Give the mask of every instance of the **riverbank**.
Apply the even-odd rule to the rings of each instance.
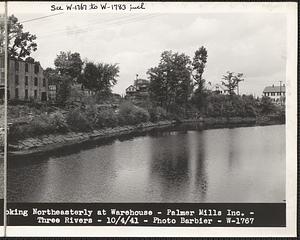
[[[226,127],[261,125],[266,125],[283,124],[280,121],[265,117],[263,118],[245,118],[235,117],[233,118],[204,118],[183,120],[179,122],[167,120],[154,123],[150,122],[142,123],[135,125],[110,128],[107,128],[85,132],[69,132],[62,134],[53,134],[43,135],[36,137],[23,139],[13,143],[8,143],[8,156],[13,157],[19,157],[38,156],[57,151],[62,149],[79,147],[83,144],[109,138],[132,134],[133,133],[140,133],[147,132],[153,129],[168,128],[176,125],[194,123],[200,124],[203,129]]]
[[[39,155],[53,152],[63,148],[72,147],[83,144],[87,142],[100,140],[103,139],[130,134],[135,132],[139,132],[148,131],[154,128],[160,128],[169,127],[177,123],[174,121],[159,121],[161,122],[153,123],[149,122],[140,124],[133,126],[126,126],[111,128],[107,128],[98,130],[94,130],[89,132],[68,132],[64,134],[54,134],[44,135],[33,138],[29,138],[21,140],[16,143],[12,144],[8,144],[8,156],[13,156],[15,157],[22,156],[26,157],[27,156]]]

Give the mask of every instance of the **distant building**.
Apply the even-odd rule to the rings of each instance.
[[[49,84],[48,87],[48,100],[52,101],[56,101],[57,89],[56,85],[54,84]]]
[[[8,69],[8,99],[13,99],[17,100],[17,99],[26,101],[30,100],[41,101],[48,101],[48,83],[46,78],[44,77],[43,70],[39,62],[33,62],[35,63],[27,62],[22,60],[18,60],[10,59]]]
[[[133,96],[137,91],[136,87],[134,85],[130,85],[127,89],[126,87],[126,96],[128,97],[129,96]]]
[[[143,99],[148,97],[149,95],[149,91],[148,93],[149,87],[150,82],[148,80],[144,79],[136,79],[134,82],[134,84],[129,86],[130,87],[126,88],[126,94],[125,98],[130,99]]]
[[[263,91],[263,95],[269,97],[274,103],[279,104],[285,103],[285,93],[286,89],[285,88],[285,84],[281,85],[283,86],[273,86],[275,85],[265,87],[265,89]]]
[[[213,84],[209,82],[209,86],[207,86],[207,89],[211,90],[213,93],[220,94],[227,94],[229,93],[228,90],[224,89],[224,87],[220,84],[216,83],[218,84]]]

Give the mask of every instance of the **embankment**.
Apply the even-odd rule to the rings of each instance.
[[[108,128],[86,132],[68,132],[64,134],[54,134],[44,135],[32,138],[28,138],[17,141],[17,142],[8,144],[8,156],[12,158],[18,158],[36,156],[48,154],[67,148],[79,148],[82,144],[115,137],[137,133],[147,132],[154,129],[167,128],[177,125],[181,125],[191,123],[200,123],[203,129],[226,127],[238,127],[242,126],[265,125],[280,124],[284,123],[279,119],[267,117],[261,118],[242,118],[237,117],[233,118],[204,118],[183,120],[179,122],[166,120],[155,123],[149,122],[140,124],[133,126],[125,126],[112,128]]]

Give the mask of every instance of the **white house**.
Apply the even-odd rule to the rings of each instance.
[[[265,89],[263,91],[263,95],[268,97],[272,99],[273,102],[277,104],[285,103],[285,93],[286,89],[285,88],[285,84],[281,85],[283,86],[273,86],[275,85],[265,87]]]

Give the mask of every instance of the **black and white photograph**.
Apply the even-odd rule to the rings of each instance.
[[[7,141],[7,203],[287,203],[287,116],[287,106],[297,79],[288,77],[288,14],[278,6],[261,5],[255,12],[249,2],[231,10],[214,10],[202,11],[201,5],[194,3],[183,3],[159,3],[137,2],[113,4],[109,2],[7,2],[8,16]],[[150,7],[160,5],[160,11],[152,11]],[[4,89],[1,64],[1,89]]]
[[[4,172],[4,160],[5,156],[4,152],[5,138],[5,71],[5,47],[4,40],[5,40],[3,28],[5,20],[4,7],[4,3],[1,2],[0,5],[0,60],[0,236],[4,236],[4,229],[3,225],[4,215],[4,179],[5,181]]]
[[[5,81],[5,63],[4,61],[5,57],[4,34],[4,20],[5,22],[4,15],[4,3],[0,3],[0,26],[1,30],[0,37],[0,199],[4,198],[3,193],[4,195],[4,153],[5,133]]]

